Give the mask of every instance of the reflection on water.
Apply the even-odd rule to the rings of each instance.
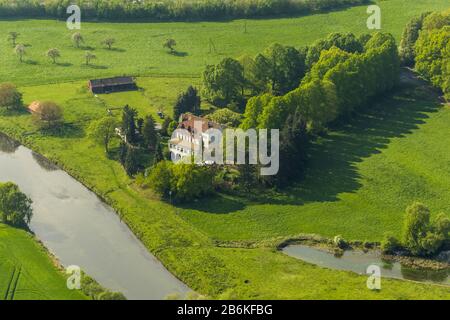
[[[112,209],[101,201],[97,196],[67,174],[42,157],[0,134],[0,182],[13,181],[33,200],[34,215],[30,227],[49,250],[57,256],[64,266],[78,265],[107,288],[122,292],[130,299],[162,299],[170,293],[186,293],[189,289],[165,269],[161,263],[147,251]]]
[[[303,245],[292,245],[283,249],[283,252],[291,256],[316,265],[332,269],[351,271],[361,274],[366,274],[367,267],[371,265],[380,265],[382,277],[413,280],[416,281],[437,283],[441,284],[450,285],[449,270],[434,271],[430,270],[414,269],[406,267],[397,262],[391,262],[383,260],[380,253],[371,251],[367,253],[360,251],[346,251],[342,257],[336,257],[331,253],[315,248]]]
[[[9,153],[14,153],[20,145],[19,143],[11,139],[2,133],[0,133],[0,152]]]

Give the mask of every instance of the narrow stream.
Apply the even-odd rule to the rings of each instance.
[[[304,245],[290,245],[283,249],[283,252],[291,256],[316,265],[332,269],[341,270],[352,271],[359,274],[366,274],[367,268],[371,265],[376,265],[380,267],[382,277],[411,280],[430,283],[435,283],[443,285],[450,285],[449,270],[435,271],[409,268],[404,266],[397,262],[391,263],[383,260],[379,252],[370,251],[367,253],[360,251],[346,251],[342,257],[336,257],[331,253],[312,247]]]
[[[184,294],[190,289],[167,271],[155,257],[151,255],[112,209],[104,203],[93,193],[66,173],[53,165],[46,159],[0,133],[0,182],[15,182],[33,201],[34,214],[30,228],[51,252],[56,255],[64,266],[77,265],[108,289],[123,292],[128,299],[162,299],[172,293]]]

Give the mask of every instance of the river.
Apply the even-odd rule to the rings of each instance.
[[[79,267],[108,289],[121,292],[129,299],[162,299],[169,294],[178,293],[182,295],[188,291],[188,287],[167,271],[161,263],[152,255],[147,250],[120,219],[113,209],[101,201],[96,195],[66,173],[41,156],[5,136],[0,133],[0,182],[14,181],[33,201],[33,216],[30,227],[36,235],[64,266],[75,265]]]

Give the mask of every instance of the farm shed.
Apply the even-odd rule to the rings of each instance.
[[[95,94],[108,93],[120,91],[129,91],[137,89],[137,85],[132,77],[116,77],[112,78],[96,79],[89,81],[88,85],[91,91]]]

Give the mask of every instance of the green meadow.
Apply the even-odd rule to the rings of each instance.
[[[81,32],[85,40],[80,49],[75,48],[71,41],[72,32],[66,28],[65,22],[52,20],[8,20],[0,21],[0,46],[1,58],[0,81],[8,80],[19,85],[80,80],[106,76],[128,75],[141,76],[156,75],[193,76],[198,77],[207,64],[215,63],[227,56],[238,57],[244,54],[257,54],[274,42],[295,46],[304,46],[333,32],[352,32],[356,34],[367,32],[366,22],[367,18],[366,5],[329,13],[293,18],[250,20],[246,21],[240,20],[225,22],[135,23],[115,23],[83,22]],[[392,33],[398,40],[405,25],[410,18],[425,11],[440,10],[445,8],[449,5],[442,0],[413,1],[403,0],[390,0],[388,1],[376,1],[382,9],[382,31]],[[27,53],[24,63],[20,63],[7,39],[7,35],[11,30],[21,33],[18,42],[27,46]],[[177,54],[169,54],[162,46],[167,37],[177,40]],[[61,52],[61,57],[55,66],[46,55],[46,50],[57,47]],[[117,42],[113,50],[108,50],[99,43],[107,37],[114,37]],[[84,54],[86,50],[92,51],[98,58],[90,66],[84,65]],[[248,29],[245,33],[245,23]]]
[[[111,204],[145,245],[168,269],[194,290],[213,298],[266,299],[450,299],[449,288],[397,280],[383,279],[382,291],[369,291],[366,286],[366,277],[351,273],[320,268],[282,254],[275,249],[276,238],[294,237],[301,233],[318,234],[331,237],[341,233],[346,239],[379,241],[386,231],[399,235],[404,208],[413,201],[419,200],[428,205],[435,214],[441,211],[450,214],[449,150],[447,130],[450,119],[450,109],[441,105],[436,94],[422,84],[406,86],[369,106],[344,127],[332,129],[309,147],[310,165],[305,180],[283,193],[268,192],[262,195],[250,195],[245,198],[222,195],[181,207],[176,207],[161,201],[136,187],[118,162],[107,157],[102,147],[94,144],[86,135],[86,129],[92,120],[106,115],[107,110],[127,104],[137,108],[140,114],[155,114],[159,109],[170,115],[172,106],[178,94],[190,84],[199,85],[201,72],[206,64],[216,62],[226,56],[238,57],[243,54],[255,54],[274,42],[298,46],[309,44],[331,32],[365,33],[366,7],[357,7],[339,11],[305,17],[247,21],[247,33],[244,33],[244,21],[180,23],[83,23],[82,32],[86,40],[84,49],[75,49],[70,40],[70,33],[63,22],[44,20],[0,21],[1,38],[0,43],[1,57],[0,82],[9,81],[18,84],[26,104],[36,100],[52,100],[62,105],[65,120],[64,129],[59,135],[39,131],[28,113],[0,114],[0,129],[55,162]],[[391,32],[399,39],[403,27],[410,18],[424,11],[442,9],[448,6],[443,0],[417,1],[392,0],[379,2],[383,12],[383,31]],[[122,74],[138,75],[139,91],[94,96],[87,91],[87,79]],[[20,64],[5,39],[7,31],[21,32],[20,42],[29,44],[25,63]],[[7,256],[2,247],[19,235],[26,237],[24,232],[8,228],[0,245],[0,257]],[[40,249],[19,256],[23,268],[35,268],[30,259],[38,254],[49,263]],[[50,47],[59,47],[63,56],[55,66],[44,54]],[[176,39],[178,54],[170,55],[162,47],[162,42],[169,37]],[[116,49],[111,51],[101,48],[100,41],[108,35],[117,39]],[[86,49],[92,50],[98,57],[91,66],[83,66],[83,56]],[[237,248],[245,241],[254,243],[252,249]],[[56,289],[49,289],[43,297],[52,297]],[[49,264],[46,272],[58,276]],[[216,49],[210,52],[210,38]]]
[[[62,272],[57,270],[47,253],[35,240],[31,235],[24,231],[0,224],[0,300],[46,300],[87,299],[78,291],[71,291],[66,288],[66,279]]]

